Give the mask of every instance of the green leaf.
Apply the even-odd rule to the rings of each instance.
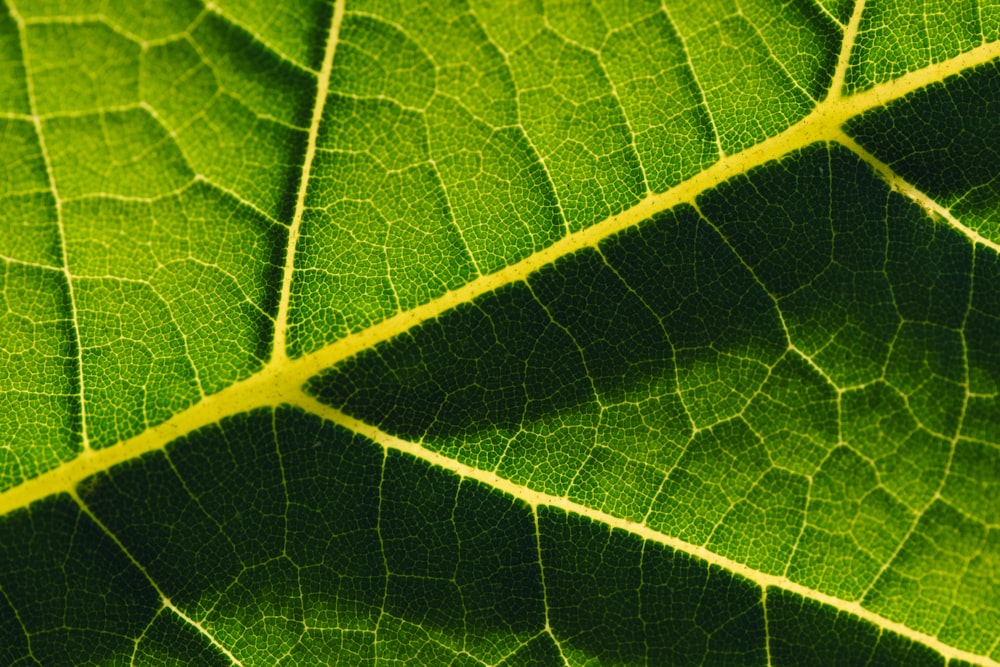
[[[186,0],[4,0],[0,27],[0,665],[369,664],[1000,665],[1000,4],[898,0],[494,2]]]

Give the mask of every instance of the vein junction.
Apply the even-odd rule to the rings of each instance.
[[[964,70],[1000,58],[1000,44],[993,43],[850,97],[833,94],[808,116],[780,134],[746,150],[724,158],[696,176],[663,193],[648,196],[633,207],[584,230],[569,235],[549,247],[499,271],[478,278],[426,304],[394,316],[297,359],[288,359],[283,352],[294,246],[293,230],[281,295],[276,340],[280,348],[261,372],[201,400],[194,406],[116,446],[98,450],[87,449],[74,460],[0,494],[0,514],[5,514],[59,492],[72,492],[82,480],[115,465],[161,449],[176,438],[226,417],[261,407],[291,403],[363,435],[388,448],[397,449],[466,477],[474,478],[535,505],[549,505],[573,512],[696,556],[766,586],[776,586],[835,607],[934,648],[946,656],[995,665],[942,644],[939,640],[873,614],[856,603],[846,603],[782,578],[764,574],[658,532],[557,497],[545,495],[426,450],[419,445],[399,439],[330,408],[303,393],[302,385],[318,372],[437,317],[456,306],[520,280],[560,258],[589,247],[660,212],[686,203],[694,204],[698,196],[726,180],[817,142],[838,142],[854,152],[899,191],[919,203],[933,205],[933,201],[902,180],[843,133],[842,126],[848,120]],[[1000,246],[969,229],[943,209],[935,211],[975,243],[1000,251]],[[321,79],[328,80],[336,38],[331,37]],[[307,156],[297,209],[299,218],[311,161]],[[319,102],[313,115],[312,147],[323,104]]]
[[[107,449],[87,450],[72,461],[0,494],[0,516],[51,494],[69,490],[90,475],[149,452],[159,450],[178,437],[230,415],[287,402],[312,376],[377,344],[397,336],[435,318],[461,304],[525,278],[537,270],[579,250],[594,247],[604,239],[636,225],[658,213],[683,204],[694,204],[699,195],[723,182],[816,142],[841,142],[887,176],[889,168],[861,149],[842,132],[843,122],[877,108],[949,76],[1000,57],[1000,43],[991,43],[951,60],[943,62],[850,97],[832,97],[818,106],[814,112],[782,133],[740,153],[728,156],[694,177],[665,192],[650,195],[632,207],[593,226],[567,236],[547,248],[497,272],[480,277],[425,304],[397,315],[293,360],[277,353],[259,373],[206,397],[188,409],[130,439]],[[959,223],[952,215],[945,219],[973,241],[1000,251],[1000,247]],[[894,182],[898,188],[919,202],[931,200],[896,176]]]

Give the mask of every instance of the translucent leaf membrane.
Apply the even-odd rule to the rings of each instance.
[[[321,400],[380,429],[523,486],[648,526],[769,574],[782,575],[822,593],[853,601],[929,634],[947,636],[972,652],[990,651],[998,600],[978,587],[991,579],[997,556],[990,520],[997,508],[963,478],[969,456],[987,463],[986,449],[961,433],[969,403],[969,378],[996,372],[992,359],[971,352],[992,345],[993,336],[972,320],[973,302],[995,304],[997,284],[973,269],[977,255],[964,235],[926,216],[920,206],[889,190],[868,165],[843,148],[820,145],[736,178],[686,206],[609,239],[355,357],[313,380],[309,388]],[[993,304],[980,317],[997,318]]]
[[[910,3],[905,0],[492,2],[5,0],[0,22],[0,664],[595,664],[1000,664],[1000,622],[1000,274],[997,189],[1000,8],[995,2]]]
[[[134,460],[84,481],[77,498],[57,495],[0,519],[0,630],[4,663],[114,662],[131,655],[138,664],[229,664],[230,656],[245,665],[369,664],[376,661],[428,664],[572,664],[594,661],[617,664],[762,665],[770,652],[772,664],[883,664],[944,665],[942,658],[925,647],[786,592],[757,585],[693,557],[562,510],[530,506],[493,489],[383,448],[297,409],[281,408],[240,415],[186,437],[161,452]]]
[[[35,127],[28,119],[30,111],[22,53],[15,21],[4,6],[0,11],[0,57],[6,65],[0,68],[0,134],[3,138],[3,157],[0,175],[0,255],[3,259],[0,274],[0,431],[4,443],[0,448],[0,488],[5,488],[36,475],[74,457],[81,449],[80,418],[80,386],[75,360],[79,352],[74,337],[66,276],[60,272],[61,258],[56,209]]]
[[[427,6],[375,2],[352,4],[343,21],[305,214],[291,310],[291,353],[295,357],[428,301],[481,275],[492,273],[637,203],[644,195],[673,187],[718,160],[778,133],[807,114],[828,87],[842,30],[817,8],[797,8],[788,14],[771,2],[748,3],[745,14],[732,3],[663,6],[659,3],[560,3],[544,12],[535,3],[437,3]]]
[[[0,486],[8,487],[43,471],[78,450],[85,422],[89,446],[104,447],[135,435],[259,369],[269,356],[292,199],[287,190],[298,183],[309,107],[315,95],[315,77],[264,46],[245,27],[220,14],[179,3],[158,21],[150,6],[139,12],[125,3],[113,2],[89,12],[83,7],[33,2],[14,18],[6,8],[0,23],[0,41],[17,67],[3,69],[13,79],[6,95],[5,143],[2,252],[7,262],[9,317],[18,320],[0,334],[11,339],[5,396],[24,395],[17,407],[6,410],[10,447],[0,458]],[[25,313],[19,275],[27,271],[37,275],[30,288],[37,312]],[[40,344],[24,346],[27,322],[34,328]],[[30,373],[16,371],[23,362],[31,365]]]
[[[865,3],[845,82],[847,91],[863,90],[898,77],[931,64],[941,62],[988,42],[996,41],[1000,36],[1000,6],[993,2],[971,3],[937,0],[917,6],[902,0],[879,0]]]
[[[1000,225],[996,213],[1000,198],[1000,151],[1000,123],[996,122],[1000,97],[1000,74],[997,63],[992,63],[921,90],[894,104],[877,109],[851,121],[846,128],[849,133],[902,177],[919,188],[988,240],[1000,243]]]

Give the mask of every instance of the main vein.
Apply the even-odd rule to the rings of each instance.
[[[494,273],[482,276],[432,301],[389,318],[369,328],[341,339],[302,357],[289,361],[283,372],[300,384],[319,371],[435,318],[458,305],[517,281],[560,258],[590,247],[661,212],[685,203],[694,203],[698,196],[725,181],[817,142],[838,142],[844,135],[842,125],[848,120],[964,70],[1000,57],[1000,41],[985,45],[952,60],[943,62],[850,97],[833,97],[818,105],[813,112],[780,134],[743,151],[723,158],[702,172],[664,192],[650,195],[632,207],[588,228],[564,237],[552,245]],[[976,243],[985,239],[952,216],[946,216],[947,222]],[[916,189],[896,188],[905,195]]]
[[[398,449],[463,476],[473,478],[535,505],[542,504],[561,508],[685,552],[757,582],[760,586],[775,586],[835,607],[926,645],[949,657],[997,667],[1000,663],[949,647],[934,638],[872,613],[859,604],[840,600],[774,575],[768,575],[657,531],[560,498],[542,494],[396,438],[320,403],[302,393],[302,385],[317,372],[436,317],[458,305],[521,279],[559,258],[587,248],[658,213],[684,203],[693,203],[700,194],[728,179],[816,142],[838,142],[857,152],[859,147],[843,134],[842,125],[847,120],[972,67],[1000,58],[1000,43],[988,44],[957,57],[846,98],[834,93],[806,117],[782,133],[740,153],[723,158],[705,171],[665,192],[649,196],[636,205],[500,271],[479,278],[428,303],[296,359],[289,359],[284,351],[295,249],[304,209],[306,193],[344,9],[344,0],[338,0],[335,6],[309,134],[301,181],[290,231],[275,334],[275,354],[262,371],[215,394],[136,437],[104,450],[85,449],[76,459],[0,494],[0,516],[56,493],[67,492],[74,496],[76,486],[87,477],[121,463],[164,448],[169,442],[220,419],[260,407],[292,403],[353,430],[388,448]],[[948,216],[946,220],[975,241],[998,248]],[[894,187],[907,194],[905,184],[881,163],[872,165],[885,177],[895,177]],[[872,157],[863,152],[860,157],[872,164]]]
[[[782,133],[737,154],[728,156],[694,177],[662,193],[650,195],[636,205],[589,228],[567,236],[551,246],[497,272],[480,277],[421,306],[399,314],[294,360],[279,351],[271,360],[259,373],[204,398],[200,402],[134,437],[107,449],[86,450],[72,461],[0,493],[0,516],[55,493],[71,491],[78,483],[93,474],[149,452],[160,450],[175,439],[228,416],[265,406],[276,406],[296,395],[307,380],[320,371],[435,318],[453,308],[506,285],[525,279],[528,275],[566,255],[597,245],[601,240],[636,225],[658,213],[695,200],[702,193],[724,181],[816,142],[837,142],[844,136],[840,126],[847,120],[875,108],[880,107],[949,76],[1000,57],[1000,42],[995,42],[850,97],[831,98],[817,106],[812,113]],[[291,269],[286,269],[280,323],[287,322],[287,299]],[[978,243],[983,239],[950,216],[944,219]],[[276,329],[276,343],[285,341],[284,325]],[[327,59],[332,63],[333,47],[328,45]],[[343,11],[343,0],[336,5]],[[294,244],[290,238],[289,254]]]

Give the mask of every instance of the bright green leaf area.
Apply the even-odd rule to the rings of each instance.
[[[481,665],[1000,665],[1000,4],[986,0],[588,1],[390,0],[3,0],[0,12],[0,665],[291,665],[375,663]]]

